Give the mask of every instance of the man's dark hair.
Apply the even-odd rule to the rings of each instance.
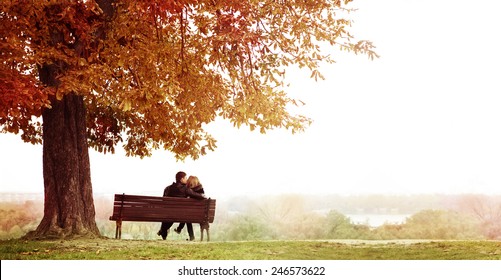
[[[176,183],[180,183],[182,178],[186,177],[187,174],[185,172],[181,171],[179,171],[176,175]]]

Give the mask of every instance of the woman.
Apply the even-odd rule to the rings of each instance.
[[[195,192],[201,194],[205,194],[204,191],[203,187],[198,178],[199,177],[194,176],[190,176],[187,181],[187,187],[191,189]]]
[[[189,176],[189,177],[186,182],[186,187],[193,190],[195,192],[204,195],[204,191],[203,187],[198,178],[199,177],[193,176]],[[195,239],[193,231],[193,227],[191,223],[188,223],[187,226],[188,232],[190,237],[190,241],[192,241]],[[180,234],[185,225],[185,223],[180,223],[177,228],[173,229],[176,233]]]

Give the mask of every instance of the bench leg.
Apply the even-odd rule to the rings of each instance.
[[[206,230],[207,234],[207,241],[210,241],[209,229],[209,225],[208,223],[206,224],[200,224],[201,237],[201,241],[203,241],[204,234],[204,230]]]
[[[203,241],[204,233],[203,229],[204,230],[202,223],[201,225],[200,223],[200,229],[201,237],[200,241]]]
[[[121,220],[117,220],[116,223],[116,231],[115,238],[117,239],[121,239],[121,232],[122,226],[122,222]]]

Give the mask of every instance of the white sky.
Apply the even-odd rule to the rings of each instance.
[[[291,77],[290,93],[308,103],[300,111],[315,120],[305,133],[293,135],[285,131],[274,131],[264,135],[244,129],[237,130],[222,122],[211,126],[219,149],[196,161],[176,162],[170,153],[157,151],[151,159],[125,158],[122,153],[103,155],[91,150],[91,164],[94,193],[161,194],[164,187],[173,181],[175,173],[180,170],[199,177],[210,197],[274,193],[354,194],[375,193],[476,193],[501,194],[501,101],[500,52],[501,2],[494,0],[355,0],[351,7],[358,7],[352,32],[358,38],[373,41],[381,58],[372,62],[365,57],[345,53],[338,57],[338,63],[321,68],[326,80],[319,82],[310,81],[308,71]],[[0,134],[0,191],[43,192],[42,163],[42,147],[23,143],[18,136]]]

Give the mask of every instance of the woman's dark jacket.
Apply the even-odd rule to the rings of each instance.
[[[202,185],[199,185],[191,189],[195,192],[201,194],[205,194],[204,190]]]

